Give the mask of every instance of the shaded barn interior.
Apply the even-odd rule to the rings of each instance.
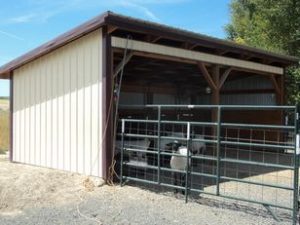
[[[282,95],[278,93],[270,76],[258,72],[230,69],[226,67],[204,64],[211,75],[217,69],[221,75],[227,74],[219,91],[220,95],[217,103],[210,84],[199,65],[189,63],[144,56],[133,55],[124,68],[123,79],[121,83],[120,104],[118,113],[120,118],[147,120],[158,120],[157,108],[131,108],[126,106],[135,105],[218,105],[249,105],[274,106],[283,104],[284,100]],[[220,152],[220,157],[225,160],[220,166],[221,186],[221,194],[231,194],[238,197],[252,198],[258,200],[264,198],[251,195],[261,193],[260,189],[255,191],[259,186],[251,185],[251,182],[263,182],[274,181],[278,185],[291,184],[292,174],[286,174],[284,168],[279,168],[260,166],[253,164],[240,164],[233,160],[251,162],[277,164],[288,167],[293,165],[293,155],[282,149],[246,146],[239,146],[228,144],[222,144]],[[124,169],[125,175],[155,183],[159,178],[167,186],[173,184],[174,180],[173,173],[170,169],[170,155],[165,155],[173,151],[162,146],[164,149],[160,161],[162,168],[158,179],[157,169],[158,161],[157,155],[151,153],[141,154],[133,151],[125,157],[126,165]],[[188,182],[192,190],[210,193],[216,193],[217,161],[200,158],[201,156],[213,158],[217,157],[216,143],[205,143],[205,151],[200,152],[199,157],[192,157],[191,172],[193,174]],[[284,145],[292,145],[294,141],[289,131],[278,129],[271,129],[222,127],[220,134],[223,141],[238,141],[250,143]],[[263,124],[268,125],[282,125],[293,122],[293,117],[289,117],[290,112],[284,110],[240,109],[223,110],[221,117],[222,123]],[[177,108],[163,108],[161,112],[161,120],[182,122],[189,121],[214,123],[217,119],[215,109]],[[144,135],[157,135],[157,125],[139,122],[128,122],[125,129],[129,134]],[[161,131],[162,138],[167,138],[175,134],[178,139],[187,137],[185,124],[176,124],[162,124]],[[191,133],[207,140],[215,141],[217,136],[215,127],[210,125],[193,125]],[[155,141],[147,147],[141,146],[123,146],[127,148],[156,151],[158,145]],[[121,64],[123,57],[123,52],[115,52],[114,57],[114,68]],[[139,145],[141,138],[129,138],[125,140],[133,142]],[[290,195],[285,200],[284,204],[291,206],[293,201]],[[237,193],[235,189],[244,185],[248,185],[242,193]],[[234,179],[247,179],[246,184],[238,182],[233,185]],[[280,203],[274,202],[271,194],[268,200],[274,204]],[[120,145],[120,135],[116,139]],[[249,192],[249,187],[253,188],[253,193]],[[187,145],[187,141],[182,141],[183,145]],[[120,133],[120,123],[117,131]],[[175,141],[171,138],[169,142]]]

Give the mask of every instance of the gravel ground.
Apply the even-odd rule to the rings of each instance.
[[[144,225],[162,224],[213,225],[228,224],[232,225],[269,224],[291,224],[290,220],[283,217],[281,222],[276,222],[264,208],[256,205],[240,203],[202,196],[194,196],[186,205],[182,194],[175,195],[172,190],[161,190],[156,192],[139,187],[126,185],[125,187],[101,185],[101,181],[81,175],[25,165],[9,163],[6,157],[0,157],[0,224],[16,225],[33,224],[78,224],[82,225],[97,224],[109,225],[120,224],[131,224]]]

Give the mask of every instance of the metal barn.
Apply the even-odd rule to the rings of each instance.
[[[110,181],[115,170],[122,183],[134,182],[175,189],[184,193],[187,202],[191,192],[262,204],[277,218],[271,207],[291,211],[295,223],[298,204],[298,151],[299,145],[297,107],[285,105],[284,83],[286,67],[299,63],[295,57],[281,55],[183,30],[128,17],[110,12],[106,12],[70,31],[18,58],[0,68],[0,78],[10,79],[11,121],[11,161],[64,170],[102,177]],[[184,164],[184,169],[173,168],[170,161],[180,159]],[[174,143],[187,151],[183,155],[175,149]],[[279,192],[285,197],[279,199]],[[261,193],[258,197],[251,194]]]

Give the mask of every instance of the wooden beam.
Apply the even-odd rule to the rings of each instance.
[[[198,46],[198,44],[194,44],[192,45],[187,49],[191,50]]]
[[[270,79],[277,94],[280,95],[281,91],[276,79],[276,78],[273,74],[272,76],[271,74]]]
[[[163,37],[159,36],[147,35],[145,39],[147,42],[155,43],[156,42],[162,38]]]
[[[178,58],[190,60],[198,62],[204,62],[209,63],[226,66],[230,66],[254,71],[258,71],[273,74],[278,74],[283,75],[283,68],[281,67],[274,66],[238,59],[227,57],[206,53],[195,51],[187,50],[179,48],[150,43],[139,41],[133,40],[129,40],[128,46],[127,43],[127,39],[116,37],[112,37],[112,46],[116,48],[120,48],[125,49],[127,45],[131,50],[141,52]]]
[[[215,83],[211,76],[207,70],[204,64],[204,63],[199,62],[197,65],[201,72],[211,89],[215,90],[219,89],[216,87],[218,87]]]
[[[119,28],[116,26],[108,25],[107,29],[107,33],[110,34]]]
[[[129,53],[128,53],[125,59],[121,59],[123,60],[117,65],[115,71],[114,69],[113,77],[116,77],[121,70],[124,64],[125,66],[130,60],[133,56],[134,54],[135,53],[131,52]]]
[[[218,88],[220,85],[220,67],[218,65],[214,65],[212,69],[212,75],[213,81],[215,85],[217,88],[212,90],[212,104],[217,105],[221,104],[220,103],[220,95],[219,88]]]
[[[222,76],[221,77],[219,85],[219,89],[221,89],[224,84],[230,73],[233,69],[231,66],[230,68],[226,69]]]

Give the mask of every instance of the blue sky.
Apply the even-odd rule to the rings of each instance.
[[[221,38],[224,38],[224,25],[228,23],[229,19],[229,4],[230,0],[20,0],[16,1],[2,1],[0,11],[0,65],[2,65],[51,39],[68,30],[105,11],[110,10],[119,13],[181,28]],[[0,80],[0,96],[8,96],[9,92],[9,86],[7,81]]]

